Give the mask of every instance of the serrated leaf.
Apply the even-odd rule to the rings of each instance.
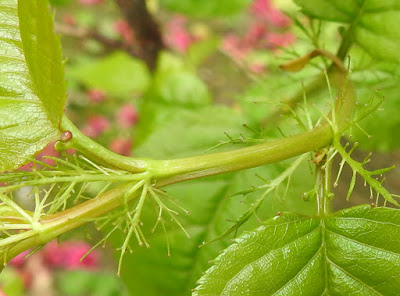
[[[385,208],[372,208],[369,204],[344,210],[325,218],[316,217],[312,218],[291,214],[284,214],[268,221],[256,230],[245,234],[216,259],[215,263],[199,281],[199,285],[193,295],[308,295],[396,295],[400,288],[400,210]]]
[[[33,47],[28,59],[34,59],[34,51],[42,56],[37,59],[42,62],[39,71],[31,70],[27,64],[27,60],[24,55],[27,44],[21,39],[21,35],[35,40],[35,33],[39,34],[37,27],[27,27],[28,22],[35,22],[31,20],[25,20],[25,24],[20,28],[18,15],[17,0],[0,0],[0,172],[17,168],[58,136],[58,121],[61,117],[64,106],[64,101],[47,97],[43,98],[37,96],[44,93],[55,95],[54,88],[61,87],[53,84],[57,79],[47,76],[51,73],[57,76],[55,70],[47,69],[49,59],[43,55],[48,54],[53,58],[53,54],[44,47],[54,48],[48,43],[44,44],[42,50],[38,50],[39,43],[31,40]],[[49,27],[43,26],[40,35],[44,34],[50,38]],[[44,7],[43,15],[36,15],[36,17],[43,18],[49,17],[47,13],[47,7]],[[20,1],[19,6],[30,5],[27,1]],[[33,15],[29,14],[25,18],[33,19]],[[32,75],[37,75],[33,80]],[[42,90],[44,86],[48,90]],[[20,30],[25,31],[22,35]],[[65,100],[65,93],[62,94]]]
[[[341,1],[337,0],[333,1],[329,0],[294,0],[301,7],[303,11],[310,16],[325,20],[352,24],[355,41],[370,54],[375,57],[383,60],[396,61],[400,60],[400,30],[393,29],[400,27],[400,2],[391,0],[375,0],[371,1],[365,0],[360,1],[356,0]]]

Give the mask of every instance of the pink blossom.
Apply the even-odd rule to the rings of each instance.
[[[256,74],[260,74],[264,73],[266,69],[265,70],[265,65],[257,63],[254,63],[249,66],[250,71],[251,71]]]
[[[42,162],[47,164],[53,166],[55,165],[54,160],[45,157],[47,156],[58,157],[59,155],[58,151],[55,150],[54,146],[55,142],[51,142],[40,152],[36,155],[35,159]],[[19,170],[24,171],[31,171],[33,167],[37,166],[34,162],[30,162],[18,168]]]
[[[48,265],[52,267],[56,267],[68,269],[77,269],[81,268],[90,269],[96,269],[99,264],[99,253],[95,250],[91,251],[81,262],[81,258],[91,249],[90,245],[84,242],[75,241],[71,241],[65,242],[59,245],[57,241],[53,241],[48,243],[43,250],[43,254],[45,261]]]
[[[63,19],[65,24],[70,26],[74,26],[76,24],[75,17],[71,14],[65,14]]]
[[[126,43],[128,44],[132,44],[134,41],[134,34],[128,22],[124,20],[120,19],[122,20],[117,20],[114,24],[114,31],[121,35],[121,36]]]
[[[55,150],[54,145],[55,143],[53,142],[49,144],[42,150],[42,151],[37,154],[36,159],[45,163],[49,165],[54,166],[55,165],[54,160],[46,158],[46,156],[58,157],[59,155],[58,151]]]
[[[196,41],[196,38],[192,34],[188,32],[185,26],[187,21],[184,16],[176,15],[166,24],[164,41],[167,46],[181,53],[186,52],[189,47],[192,43]]]
[[[21,267],[26,261],[25,256],[27,256],[28,255],[30,251],[25,251],[19,254],[15,257],[9,262],[10,265],[16,267]]]
[[[292,33],[287,32],[285,33],[271,33],[267,36],[269,43],[277,47],[284,47],[295,42],[296,38]]]
[[[287,15],[283,14],[280,10],[274,9],[272,10],[271,10],[268,16],[268,19],[271,24],[277,27],[288,27],[290,24],[290,19]]]
[[[82,131],[84,134],[90,137],[96,138],[97,137],[102,133],[110,128],[110,123],[109,121],[106,117],[98,115],[94,115],[94,116],[89,117],[86,127],[83,128]]]
[[[125,156],[129,156],[131,154],[132,142],[128,139],[124,139],[118,138],[120,139],[116,139],[111,142],[110,147],[111,150],[117,153]]]
[[[129,103],[127,103],[121,107],[117,114],[117,121],[120,126],[126,128],[132,127],[138,120],[138,114],[137,110],[135,106]]]
[[[268,14],[271,9],[271,5],[270,0],[254,0],[250,6],[250,12],[256,16],[258,16],[262,17]]]
[[[94,103],[98,103],[104,101],[105,97],[105,93],[101,90],[97,89],[92,89],[87,92],[87,96],[88,96],[90,101]]]
[[[240,60],[244,59],[244,58],[249,51],[250,49],[243,46],[242,40],[241,40],[239,36],[233,34],[230,34],[226,35],[222,43],[222,50],[224,51],[235,59]]]
[[[19,167],[18,170],[23,171],[27,171],[25,172],[32,171],[33,166],[34,168],[34,164],[32,161],[28,163]]]
[[[103,0],[78,0],[78,4],[79,3],[85,6],[96,5],[102,4],[105,1]]]
[[[263,24],[257,23],[253,23],[249,28],[247,31],[243,41],[242,40],[243,46],[247,47],[249,51],[254,48],[263,47],[267,36],[269,32],[265,25]]]
[[[257,17],[259,20],[264,21],[276,27],[286,27],[290,25],[290,18],[282,13],[282,12],[274,7],[273,6],[270,0],[254,0],[250,7],[250,13]]]

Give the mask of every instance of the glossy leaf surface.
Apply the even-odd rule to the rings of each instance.
[[[385,208],[373,208],[367,205],[343,210],[325,218],[312,218],[291,214],[284,214],[269,220],[256,230],[245,234],[216,259],[214,264],[199,281],[200,286],[196,288],[194,295],[351,295],[396,295],[400,288],[400,252],[398,247],[400,243],[400,210]]]
[[[18,2],[14,0],[0,0],[0,172],[18,167],[56,138],[59,133],[58,124],[63,112],[65,100],[65,90],[63,86],[64,81],[61,73],[62,65],[54,65],[61,62],[60,53],[55,36],[52,30],[51,17],[48,13],[47,1],[31,1],[23,0]]]
[[[61,45],[59,38],[55,35],[53,25],[53,18],[48,9],[48,1],[18,0],[18,12],[22,42],[26,62],[28,66],[31,79],[33,83],[35,92],[40,99],[46,112],[48,117],[55,127],[58,127],[64,112],[64,107],[66,99],[66,89],[64,75],[64,65],[62,60]]]

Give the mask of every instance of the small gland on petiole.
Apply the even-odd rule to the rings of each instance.
[[[66,150],[72,148],[72,143],[71,141],[73,137],[73,135],[71,131],[63,131],[58,141],[55,142],[54,147],[56,151],[61,151]]]
[[[64,131],[61,135],[60,140],[63,142],[67,142],[71,140],[73,136],[71,131]]]

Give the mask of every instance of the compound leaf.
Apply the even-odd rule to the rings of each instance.
[[[328,217],[308,217],[292,214],[284,214],[269,220],[256,230],[245,234],[216,259],[214,264],[199,281],[199,285],[193,295],[352,295],[395,295],[400,288],[400,252],[398,247],[400,243],[400,211],[396,209],[382,208],[372,208],[369,204],[340,211]]]

